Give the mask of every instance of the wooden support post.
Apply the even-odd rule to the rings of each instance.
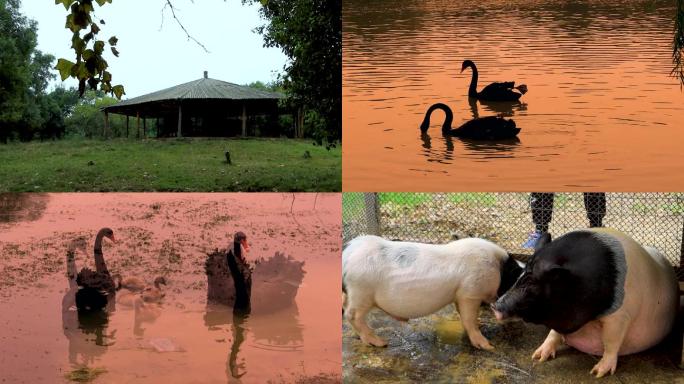
[[[680,246],[680,263],[679,261],[680,273],[684,271],[684,221],[682,224],[682,236]],[[684,351],[683,352],[683,360],[684,358]],[[684,364],[684,359],[683,362]],[[684,345],[683,348],[684,349]]]
[[[364,193],[365,211],[365,215],[367,223],[367,230],[368,234],[376,235],[379,236],[381,231],[380,222],[380,206],[378,197],[377,193]]]
[[[178,120],[177,133],[177,137],[182,137],[182,107],[180,103],[179,102],[178,113]]]
[[[242,121],[242,136],[245,137],[246,135],[246,128],[247,118],[246,105],[247,104],[243,103],[242,115],[241,119]]]
[[[126,115],[126,136],[128,139],[129,135],[129,117],[130,116]]]
[[[146,118],[143,118],[143,138],[145,138],[146,140],[147,136],[146,123]]]
[[[140,137],[140,116],[139,112],[136,112],[136,138],[139,139]]]
[[[109,130],[109,115],[107,111],[105,111],[104,114],[104,136],[106,137]]]

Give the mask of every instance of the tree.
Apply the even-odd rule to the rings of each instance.
[[[679,77],[680,85],[684,86],[684,0],[677,0],[676,4],[677,8],[675,19],[675,31],[673,45],[673,60],[674,68],[672,72],[674,76]]]
[[[282,79],[283,86],[292,104],[313,112],[307,114],[310,123],[317,122],[313,135],[320,144],[325,140],[331,144],[341,139],[341,71],[342,47],[341,24],[341,0],[243,0],[243,3],[258,3],[262,5],[260,12],[263,17],[269,20],[269,24],[260,27],[256,30],[264,36],[265,46],[281,48],[291,62],[285,66],[285,75]]]
[[[36,23],[20,14],[21,0],[0,0],[0,141],[6,142],[11,138],[19,138],[23,140],[32,140],[37,134],[41,137],[47,137],[50,130],[54,130],[58,124],[55,106],[51,101],[44,99],[47,86],[53,75],[49,72],[55,57],[36,50],[37,41],[36,32]],[[50,126],[47,131],[42,132],[48,121]]]
[[[66,134],[71,137],[87,138],[89,139],[103,137],[104,131],[104,123],[101,108],[117,103],[117,99],[108,96],[102,91],[93,91],[89,90],[84,93],[83,97],[78,98],[78,103],[72,107],[72,111],[66,118],[65,122],[66,126]],[[110,128],[111,132],[114,137],[120,137],[125,136],[125,120],[121,115],[110,116]]]
[[[20,0],[0,0],[0,140],[6,142],[21,121],[26,107],[26,89],[28,88],[30,73],[29,69],[31,54],[36,45],[35,22],[31,22],[19,13]]]

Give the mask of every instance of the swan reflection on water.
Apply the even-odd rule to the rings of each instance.
[[[513,117],[518,112],[527,111],[527,104],[519,101],[505,102],[507,101],[489,101],[479,100],[469,96],[468,101],[472,117],[475,119],[480,117],[479,112],[478,103],[482,105],[483,109],[488,112],[487,115],[495,114],[500,117]]]
[[[521,143],[519,137],[515,137],[510,139],[492,141],[484,140],[475,140],[459,138],[458,140],[462,145],[461,151],[470,151],[475,156],[481,157],[483,159],[492,159],[506,157],[514,157],[513,153]],[[452,164],[454,159],[455,146],[453,137],[449,135],[442,135],[436,140],[444,142],[444,146],[437,147],[433,147],[433,140],[427,132],[422,132],[420,138],[423,150],[420,152],[426,157],[428,162],[435,162],[445,164]]]
[[[245,348],[244,342],[248,339],[252,341],[248,345],[249,349],[259,349],[278,352],[293,352],[300,351],[303,347],[303,328],[298,318],[299,314],[297,305],[293,302],[287,307],[278,309],[273,313],[267,314],[260,310],[258,315],[242,310],[235,310],[231,307],[225,305],[212,303],[207,304],[204,320],[207,328],[211,331],[222,331],[229,326],[230,338],[230,346],[226,362],[226,376],[229,382],[240,382],[239,379],[247,374],[247,360],[240,354]]]

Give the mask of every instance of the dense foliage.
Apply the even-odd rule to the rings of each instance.
[[[36,23],[20,14],[20,0],[0,0],[0,143],[13,139],[20,139],[26,141],[36,138],[44,139],[62,137],[64,124],[61,111],[63,107],[57,95],[46,93],[47,86],[53,76],[50,72],[54,57],[37,50]]]
[[[676,4],[677,10],[675,18],[675,33],[673,45],[673,61],[674,65],[673,74],[678,77],[681,85],[684,86],[684,0],[677,0]]]
[[[262,5],[260,13],[269,23],[256,29],[264,36],[266,46],[281,48],[290,61],[286,66],[282,83],[292,107],[304,107],[306,124],[314,128],[312,133],[319,143],[325,141],[332,143],[341,139],[341,68],[342,47],[341,24],[341,0],[243,0],[244,3],[258,3]]]
[[[105,138],[105,131],[103,115],[101,108],[114,104],[118,101],[115,98],[105,95],[103,91],[87,91],[84,95],[65,118],[66,132],[67,137],[89,138]],[[125,137],[127,133],[126,130],[125,118],[120,115],[110,115],[109,123],[110,125],[109,137]],[[73,88],[70,92],[77,93]]]

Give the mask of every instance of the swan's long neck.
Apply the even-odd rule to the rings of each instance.
[[[97,272],[107,272],[107,269],[102,250],[102,242],[104,235],[104,230],[101,230],[97,235],[95,242],[94,249],[94,257],[96,269]]]
[[[233,246],[234,254],[235,257],[241,259],[242,257],[242,246],[241,242],[237,241],[235,241]]]
[[[469,87],[468,96],[471,97],[476,97],[477,95],[478,70],[474,64],[473,64],[469,67],[472,69],[472,73],[471,82]]]
[[[436,109],[440,109],[444,111],[445,115],[445,119],[442,127],[442,131],[447,131],[451,129],[451,125],[453,120],[453,115],[452,111],[446,104],[440,103],[436,103],[429,107],[426,113],[423,121],[421,125],[421,132],[425,133],[429,129],[431,115]]]

